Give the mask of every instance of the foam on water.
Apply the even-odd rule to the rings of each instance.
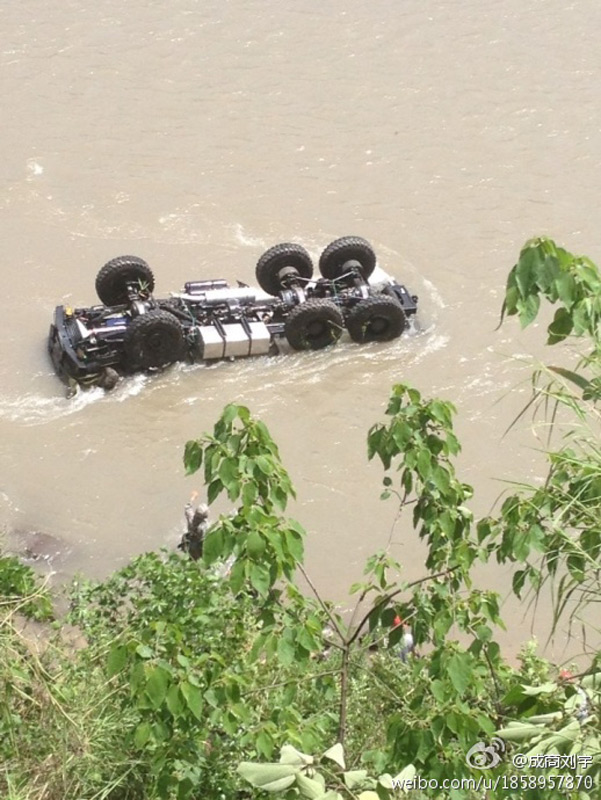
[[[17,422],[27,425],[39,425],[77,413],[90,404],[96,402],[104,395],[104,391],[96,388],[85,391],[80,391],[73,398],[59,397],[47,397],[39,395],[26,395],[14,398],[0,398],[0,418],[12,422]]]
[[[236,241],[240,244],[250,247],[262,247],[266,249],[270,245],[267,245],[264,238],[252,234],[246,231],[241,223],[237,223],[234,227],[234,236]]]
[[[63,418],[78,414],[91,405],[102,401],[107,402],[123,402],[139,394],[148,382],[148,376],[140,374],[122,380],[112,392],[108,392],[98,387],[94,387],[87,389],[79,389],[74,396],[70,397],[63,396],[55,397],[32,394],[11,398],[0,398],[0,419],[10,422],[15,422],[27,426],[42,425]]]
[[[429,294],[429,297],[438,308],[443,309],[447,307],[442,297],[437,289],[434,284],[430,281],[422,277],[421,279]]]

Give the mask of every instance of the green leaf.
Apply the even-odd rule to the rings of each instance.
[[[519,292],[516,285],[508,285],[501,313],[501,320],[498,327],[500,327],[503,321],[504,312],[505,310],[508,316],[515,315],[517,312],[517,304],[519,300]]]
[[[339,766],[344,770],[346,769],[344,753],[344,749],[342,744],[338,742],[334,745],[324,752],[323,757],[335,762]]]
[[[116,645],[111,648],[107,661],[107,672],[109,679],[120,672],[121,672],[127,661],[127,647],[123,645]]]
[[[268,593],[271,583],[268,567],[260,563],[251,563],[250,567],[249,576],[251,584],[261,597],[266,597]]]
[[[213,503],[224,487],[220,479],[216,478],[208,485],[207,492],[207,501],[210,506]]]
[[[433,418],[439,422],[442,426],[447,427],[451,425],[452,413],[452,408],[450,404],[436,398],[429,403],[429,410]]]
[[[245,582],[246,575],[245,574],[245,564],[243,560],[238,560],[233,565],[230,571],[229,580],[230,586],[233,593],[236,594],[240,592]]]
[[[299,772],[296,777],[296,782],[302,796],[310,799],[308,800],[316,800],[319,798],[323,798],[324,788],[322,784],[318,781],[308,777],[304,773]]]
[[[589,387],[590,381],[583,376],[570,370],[563,368],[564,367],[549,366],[549,369],[579,387],[580,389],[585,390]]]
[[[262,535],[257,531],[252,531],[249,535],[246,542],[246,549],[249,557],[254,559],[260,557],[266,549],[266,542]]]
[[[136,647],[136,653],[143,659],[149,659],[153,656],[153,652],[151,648],[146,645],[141,644]]]
[[[538,313],[540,306],[540,297],[537,293],[536,295],[530,295],[524,300],[518,302],[519,315],[521,327],[524,328],[531,324],[535,319]]]
[[[255,746],[259,754],[266,758],[270,758],[272,754],[274,747],[273,737],[264,729],[259,732],[259,733],[255,740]]]
[[[352,790],[364,783],[368,776],[367,770],[362,769],[360,770],[352,770],[345,772],[343,776],[344,782],[348,789]]]
[[[601,691],[601,672],[597,672],[584,676],[580,681],[580,683],[583,688],[587,690]]]
[[[399,452],[403,452],[412,438],[413,432],[411,425],[401,419],[397,419],[392,424],[391,430],[392,438]]]
[[[312,765],[314,761],[314,757],[301,752],[291,745],[287,744],[282,746],[280,753],[280,763],[285,764],[292,765],[300,767]]]
[[[427,480],[431,475],[432,463],[432,459],[430,453],[424,449],[419,454],[417,460],[417,469],[419,473],[422,480],[423,481]]]
[[[532,246],[528,246],[522,250],[514,274],[515,282],[523,299],[530,294],[531,290],[536,288],[537,278],[537,274],[540,264],[540,255],[537,248]]]
[[[527,570],[517,570],[514,574],[512,580],[512,588],[515,595],[519,598],[521,597],[521,592],[525,583],[527,575]]]
[[[304,545],[302,535],[295,529],[291,529],[294,523],[292,519],[289,523],[290,524],[290,528],[284,530],[284,535],[288,551],[297,563],[302,563],[304,558]]]
[[[181,713],[183,707],[179,688],[176,684],[172,684],[167,692],[166,701],[167,707],[174,718],[177,718]]]
[[[258,495],[257,487],[253,481],[246,481],[242,486],[242,502],[244,506],[248,507],[254,505],[257,499]]]
[[[562,271],[556,279],[555,284],[558,298],[565,306],[568,311],[571,309],[578,296],[576,283],[574,277],[568,272]]]
[[[431,478],[438,490],[444,495],[449,491],[450,485],[450,476],[448,471],[443,466],[435,465],[432,469]]]
[[[412,781],[416,778],[417,770],[413,764],[409,764],[400,771],[395,777],[396,784],[404,787],[405,783]],[[403,788],[404,792],[408,791],[407,789]]]
[[[569,336],[573,328],[573,320],[571,314],[563,308],[559,308],[555,313],[553,321],[548,327],[548,344],[552,345],[562,341]]]
[[[445,704],[448,698],[447,695],[447,690],[445,687],[445,683],[438,679],[434,679],[431,684],[431,692],[433,696],[440,704]],[[399,628],[399,639],[403,634],[402,628]]]
[[[540,726],[525,723],[511,722],[506,727],[497,731],[495,734],[508,741],[514,741],[516,742],[525,741],[537,736],[540,736],[544,729]]]
[[[201,690],[187,681],[182,681],[179,687],[184,698],[187,706],[192,713],[198,720],[202,719],[203,696]]]
[[[238,415],[239,407],[235,404],[227,404],[221,416],[221,419],[225,425],[225,426],[229,427],[234,420]]]
[[[237,405],[237,412],[238,416],[242,422],[246,427],[250,423],[251,419],[251,415],[249,409],[245,406],[241,405]]]
[[[394,780],[389,773],[385,773],[380,775],[378,779],[378,785],[389,791],[393,791],[395,787]]]
[[[208,566],[212,564],[222,556],[224,541],[223,529],[220,527],[212,527],[207,533],[204,540],[203,553],[203,561]]]
[[[558,293],[556,286],[557,279],[561,274],[558,259],[553,255],[544,255],[540,254],[538,260],[535,266],[536,283],[541,292],[545,294],[551,302],[555,302]]]
[[[258,764],[250,762],[241,762],[236,770],[241,777],[255,787],[268,792],[281,792],[293,785],[296,779],[297,770],[294,766],[285,764]]]
[[[456,653],[450,657],[447,665],[447,669],[449,677],[454,687],[459,695],[463,696],[471,682],[472,678],[472,674],[471,659],[469,655],[460,653]]]
[[[272,459],[265,456],[256,456],[255,462],[260,471],[265,475],[268,476],[272,475],[274,471],[274,465]]]
[[[202,466],[203,449],[199,440],[191,440],[186,443],[184,453],[184,463],[186,474],[190,475],[196,472]]]
[[[277,640],[277,651],[278,657],[283,666],[289,666],[295,660],[296,650],[294,642],[291,638],[293,634],[291,630],[285,630],[283,635]]]
[[[538,686],[522,686],[523,694],[526,696],[537,696],[541,694],[551,694],[555,692],[558,688],[556,683],[550,682],[546,682]]]
[[[170,676],[168,672],[161,667],[158,666],[153,668],[148,676],[145,690],[147,695],[156,710],[160,707],[165,699],[170,681]]]
[[[573,326],[573,332],[575,336],[580,336],[590,331],[592,325],[593,319],[590,308],[590,303],[585,300],[575,305],[572,312]]]
[[[597,377],[592,379],[586,389],[585,388],[582,395],[582,399],[586,401],[592,400],[597,402],[601,397],[601,378]]]
[[[227,489],[238,481],[239,477],[238,460],[235,458],[224,458],[221,463],[219,469],[219,478]]]
[[[150,722],[141,722],[137,727],[134,734],[134,744],[137,748],[142,749],[148,741],[150,737],[152,729]]]
[[[478,625],[475,630],[475,633],[478,639],[484,642],[490,641],[492,637],[492,631],[490,627],[486,625]]]

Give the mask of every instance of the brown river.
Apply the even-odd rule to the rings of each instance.
[[[505,278],[526,238],[546,233],[568,248],[601,260],[601,97],[601,6],[597,0],[342,0],[277,3],[272,0],[130,0],[30,0],[0,6],[3,121],[0,131],[0,212],[4,257],[0,354],[0,523],[13,547],[27,530],[41,532],[59,580],[76,572],[101,577],[143,550],[176,546],[183,529],[183,505],[202,482],[182,472],[183,443],[211,428],[226,402],[242,402],[267,423],[299,492],[293,514],[307,527],[307,569],[325,594],[346,605],[345,587],[360,576],[365,557],[390,543],[410,579],[422,574],[421,553],[409,524],[395,526],[393,501],[380,502],[381,470],[366,460],[366,432],[382,415],[391,385],[402,380],[456,403],[463,451],[458,472],[476,487],[475,513],[487,513],[508,479],[534,479],[541,474],[539,446],[527,417],[504,437],[504,432],[528,397],[529,359],[544,356],[542,325],[523,334],[513,319],[496,332]],[[48,360],[45,340],[55,304],[94,304],[96,271],[116,255],[134,253],[151,262],[159,296],[181,288],[186,280],[219,277],[253,282],[256,259],[272,244],[290,240],[303,243],[315,258],[330,241],[344,235],[360,235],[371,241],[382,265],[420,297],[420,332],[386,344],[341,344],[330,350],[219,364],[178,365],[156,376],[134,376],[107,394],[98,388],[68,399]],[[505,611],[512,645],[535,632],[544,640],[549,609],[539,608],[533,629],[524,609],[508,599]],[[508,572],[492,567],[482,577],[506,595]],[[581,649],[561,631],[554,644],[558,656]]]

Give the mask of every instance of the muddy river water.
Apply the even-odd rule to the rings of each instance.
[[[392,383],[403,381],[456,402],[463,450],[459,474],[476,487],[475,512],[486,513],[508,479],[540,475],[540,457],[527,420],[502,436],[528,395],[529,357],[543,357],[542,329],[522,334],[514,320],[495,331],[507,273],[526,238],[546,233],[568,248],[601,259],[600,163],[601,159],[601,7],[596,0],[342,0],[277,3],[272,0],[129,0],[32,0],[0,6],[0,68],[4,113],[0,134],[0,206],[3,292],[0,345],[0,523],[13,542],[18,531],[36,531],[56,544],[53,565],[59,575],[104,575],[144,549],[175,546],[183,527],[182,506],[201,482],[182,473],[184,441],[210,429],[226,402],[242,402],[268,423],[299,492],[293,513],[309,529],[307,567],[323,592],[345,603],[345,587],[359,576],[366,556],[389,543],[411,578],[421,575],[420,553],[411,528],[399,524],[390,536],[396,508],[379,500],[381,469],[366,460],[366,431],[382,414]],[[97,389],[68,400],[47,359],[45,337],[56,303],[92,304],[96,271],[112,257],[130,252],[148,259],[157,277],[157,295],[179,289],[186,280],[215,277],[252,281],[256,259],[273,243],[292,240],[303,243],[315,257],[331,240],[346,234],[362,235],[374,244],[380,263],[419,295],[422,333],[382,345],[341,344],[332,350],[233,363],[177,366],[155,377],[132,377],[108,395]],[[505,608],[512,642],[530,635],[530,623],[514,602]],[[490,569],[484,580],[506,593],[506,571]],[[542,607],[534,628],[543,637],[549,619]]]

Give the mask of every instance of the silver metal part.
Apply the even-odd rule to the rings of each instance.
[[[211,306],[229,303],[250,303],[255,302],[257,293],[255,289],[244,287],[238,288],[214,289],[192,294],[184,293],[174,293],[172,296],[195,303],[202,303]]]
[[[81,339],[85,339],[97,336],[104,337],[108,334],[125,332],[127,328],[126,323],[114,324],[110,325],[110,327],[88,328],[78,319],[75,320],[79,332],[81,336]]]
[[[250,339],[242,324],[237,323],[223,325],[225,336],[225,350],[224,355],[226,358],[233,357],[239,357],[248,356],[250,351]]]
[[[134,315],[142,315],[148,311],[148,305],[144,302],[135,300],[132,304]]]
[[[262,322],[249,322],[249,328],[251,332],[250,355],[264,355],[270,353],[271,341],[271,335],[266,325]]]
[[[216,289],[225,289],[229,288],[226,280],[222,279],[212,279],[214,280],[194,281],[187,282],[184,286],[184,292],[193,295],[204,294],[206,291]]]
[[[201,326],[198,328],[202,357],[205,359],[218,359],[223,358],[225,349],[225,343],[218,329],[213,326]]]
[[[82,322],[77,318],[75,318],[75,322],[80,335],[82,339],[84,339],[90,336],[90,332]]]

